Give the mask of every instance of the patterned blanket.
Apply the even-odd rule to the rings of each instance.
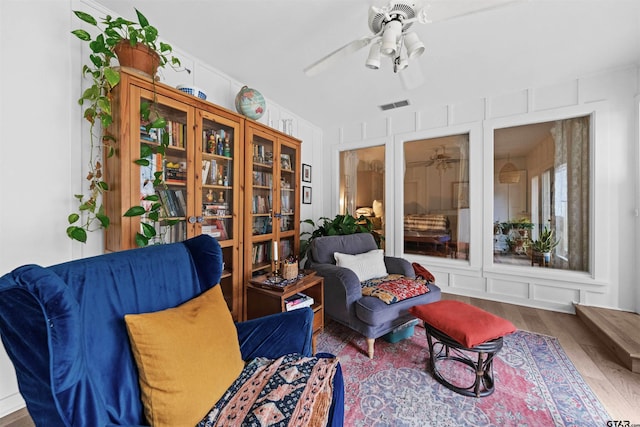
[[[391,274],[384,277],[376,278],[361,282],[362,292],[363,295],[376,297],[388,304],[391,304],[409,298],[427,293],[431,290],[427,286],[428,281],[421,278],[412,279],[400,274]]]
[[[256,358],[247,364],[238,378],[197,427],[225,426],[229,427],[250,426],[258,427],[269,426],[326,426],[333,395],[333,379],[338,362],[337,358],[303,357],[297,354],[290,354],[275,360],[263,358]]]

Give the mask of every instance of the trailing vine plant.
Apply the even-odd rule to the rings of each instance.
[[[68,215],[67,235],[73,240],[85,243],[87,239],[87,232],[109,227],[110,221],[102,203],[104,192],[109,191],[108,183],[103,180],[102,164],[103,154],[109,158],[115,154],[116,138],[109,133],[109,127],[113,122],[111,90],[120,83],[120,73],[110,65],[115,57],[114,46],[126,39],[133,46],[137,43],[143,44],[159,55],[159,69],[169,64],[173,67],[181,66],[179,59],[170,55],[173,47],[158,40],[158,32],[141,12],[135,9],[138,23],[119,17],[114,18],[109,15],[99,21],[89,14],[81,11],[73,11],[77,18],[99,30],[95,39],[86,31],[80,28],[71,32],[80,39],[88,43],[90,50],[89,59],[91,63],[83,65],[82,71],[83,77],[90,77],[93,85],[86,89],[78,100],[80,105],[85,106],[84,117],[89,123],[89,171],[86,178],[89,183],[87,194],[78,194],[74,196],[78,203],[77,211]],[[140,246],[146,246],[156,234],[154,223],[159,221],[162,209],[162,204],[157,195],[147,195],[144,200],[152,204],[148,210],[140,206],[133,206],[123,215],[129,217],[146,215],[152,224],[142,221],[141,232],[136,234],[136,243]],[[158,110],[148,103],[142,103],[140,114],[147,129],[164,129],[167,123]],[[134,162],[142,167],[150,165],[145,158],[155,150],[142,144],[140,158]],[[155,151],[164,158],[165,149],[168,145],[168,134],[166,140],[161,140]],[[163,184],[162,172],[155,172],[154,186]],[[155,79],[153,79],[155,102]],[[169,225],[176,224],[172,220]]]

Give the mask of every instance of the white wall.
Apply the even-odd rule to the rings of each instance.
[[[82,90],[81,65],[83,44],[69,32],[82,26],[71,10],[80,9],[102,16],[108,11],[90,1],[68,0],[28,1],[18,0],[1,0],[0,5],[0,124],[0,276],[25,263],[48,265],[102,253],[102,233],[90,233],[87,245],[71,241],[65,234],[67,216],[76,206],[73,194],[79,193],[85,181],[87,159],[83,149],[85,122],[77,102]],[[322,205],[322,168],[313,160],[322,158],[322,130],[267,99],[267,113],[260,121],[267,125],[269,118],[277,129],[280,119],[293,119],[293,136],[303,140],[301,162],[312,165],[312,184],[315,204],[302,206],[300,218],[317,217]],[[230,109],[234,108],[235,95],[242,85],[217,70],[213,69],[174,45],[184,65],[192,70],[191,74],[169,70],[163,73],[163,81],[168,84],[191,83],[203,88],[209,95],[208,100]],[[4,349],[0,347],[0,417],[24,407],[24,402],[19,394],[14,369]]]
[[[471,252],[469,261],[408,255],[408,259],[421,263],[432,271],[445,292],[474,296],[560,311],[573,312],[573,302],[633,311],[638,310],[637,251],[634,237],[637,232],[637,206],[636,185],[638,173],[637,134],[637,116],[638,70],[635,65],[627,68],[561,82],[550,86],[529,88],[513,93],[497,93],[482,99],[471,99],[465,102],[435,107],[427,111],[397,110],[392,116],[325,130],[324,143],[334,147],[324,158],[327,163],[334,163],[339,151],[386,143],[388,152],[386,174],[392,185],[387,185],[387,253],[402,256],[403,164],[403,142],[470,132]],[[579,116],[593,113],[592,125],[595,142],[592,153],[592,186],[595,197],[591,200],[592,218],[591,272],[587,274],[534,267],[515,267],[493,264],[492,238],[493,210],[493,129]],[[328,197],[334,211],[338,198],[337,186],[333,184]],[[324,215],[333,215],[328,208]],[[332,173],[337,176],[337,165]]]

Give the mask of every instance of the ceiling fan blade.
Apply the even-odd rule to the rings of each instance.
[[[458,18],[475,14],[494,9],[500,8],[517,4],[529,0],[484,0],[480,2],[470,0],[453,2],[447,1],[436,1],[430,2],[425,11],[427,18],[427,23],[440,22]]]
[[[418,88],[424,84],[424,78],[423,73],[418,60],[411,60],[406,68],[398,72],[401,83],[404,90],[410,90]]]
[[[370,44],[370,42],[380,35],[376,34],[375,35],[367,36],[357,39],[343,46],[327,55],[304,69],[304,73],[309,76],[314,76],[325,70],[344,57],[353,53],[365,47]]]

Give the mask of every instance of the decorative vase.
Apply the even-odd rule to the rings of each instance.
[[[544,252],[543,255],[544,263],[548,265],[550,263],[551,253],[552,252]]]
[[[114,46],[113,50],[118,59],[120,66],[132,68],[137,70],[152,78],[154,77],[159,66],[160,60],[159,54],[147,46],[141,43],[131,46],[130,41],[125,39]]]

